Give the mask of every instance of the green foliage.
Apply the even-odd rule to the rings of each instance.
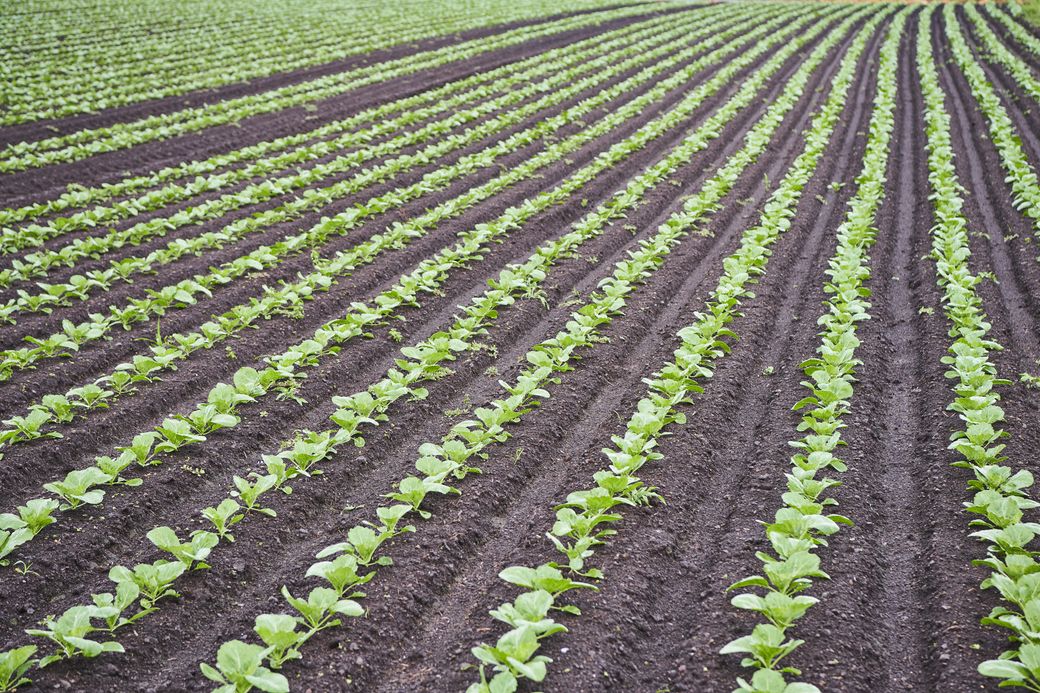
[[[523,43],[603,21],[643,13],[637,7],[622,7],[604,12],[583,13],[554,21],[525,26],[415,54],[254,94],[97,128],[80,130],[37,140],[10,145],[3,150],[1,173],[83,159],[97,154],[239,121],[248,117],[313,103],[362,87],[478,56],[494,50]],[[101,107],[111,95],[89,88],[74,96],[61,97],[52,74],[52,79],[29,79],[23,87],[36,94],[31,106],[21,103],[18,111],[10,112],[0,122],[7,124],[60,114],[74,113]],[[170,87],[165,80],[154,80],[150,72],[129,79],[118,71],[110,79],[125,89],[122,98],[110,103],[126,103]],[[422,32],[388,32],[392,42],[406,45],[420,36],[448,35],[460,27],[457,20],[446,19],[453,13],[442,13],[426,23]],[[226,79],[227,71],[239,74],[230,81],[243,80],[242,66],[224,66],[216,74],[217,84]],[[159,53],[162,60],[132,61],[149,67],[169,63],[170,49]],[[268,62],[268,71],[289,70],[282,55]],[[483,12],[470,16],[468,27],[479,26],[488,21]],[[517,16],[515,3],[502,3],[509,11],[505,16]],[[195,70],[188,69],[181,78],[197,79]],[[321,55],[311,42],[307,55]],[[107,60],[102,56],[96,56],[85,64]],[[40,98],[44,96],[51,107],[41,107]],[[436,3],[429,6],[436,12],[442,6]],[[539,8],[544,12],[551,6],[547,2]],[[332,44],[342,47],[343,43],[338,39]],[[101,75],[112,75],[107,68]],[[536,7],[528,3],[527,12]],[[561,11],[556,2],[554,12]],[[92,96],[84,102],[85,93]]]
[[[38,648],[33,645],[29,645],[2,652],[0,652],[0,692],[7,693],[32,682],[23,675],[37,662],[32,658]]]
[[[232,639],[221,646],[217,654],[216,668],[205,663],[200,664],[201,671],[206,678],[221,685],[213,691],[217,693],[244,693],[255,688],[268,693],[287,693],[289,689],[288,680],[282,675],[263,666],[264,659],[274,650],[270,647],[266,648]]]
[[[1040,28],[1040,0],[1021,0],[1022,12],[1022,17],[1036,27]]]
[[[93,658],[107,652],[123,652],[124,648],[119,643],[112,641],[99,641],[86,637],[100,630],[91,623],[96,619],[106,619],[112,616],[114,607],[108,606],[104,607],[93,605],[72,606],[57,618],[49,616],[41,622],[43,628],[26,630],[28,634],[49,640],[59,647],[57,652],[41,659],[38,665],[42,668],[55,661],[79,656]]]

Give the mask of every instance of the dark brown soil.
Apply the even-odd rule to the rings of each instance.
[[[760,569],[753,551],[767,547],[760,525],[778,506],[799,417],[790,407],[804,395],[798,364],[815,352],[828,258],[860,172],[875,88],[877,57],[886,22],[869,42],[830,145],[734,329],[741,338],[659,448],[665,458],[647,465],[642,476],[668,503],[625,511],[618,533],[594,561],[606,573],[599,590],[573,596],[583,616],[562,618],[571,632],[547,639],[542,650],[555,660],[541,689],[549,691],[729,691],[748,670],[718,650],[755,621],[729,605],[728,584]],[[916,16],[903,35],[895,129],[871,266],[871,320],[861,324],[856,394],[846,427],[838,511],[854,520],[819,552],[830,578],[812,589],[821,602],[795,629],[805,643],[788,660],[824,691],[959,691],[996,689],[976,672],[977,663],[1000,653],[1006,636],[978,622],[998,601],[971,563],[985,548],[968,534],[966,471],[952,467],[947,437],[959,425],[942,359],[950,340],[930,252],[931,213],[922,102],[914,62]],[[605,464],[601,449],[622,430],[651,373],[672,356],[678,330],[691,321],[718,280],[721,265],[802,148],[804,131],[827,92],[850,36],[825,61],[764,155],[747,170],[704,228],[678,245],[604,333],[610,339],[584,352],[542,405],[509,430],[514,435],[460,485],[463,494],[428,503],[433,516],[388,548],[394,562],[366,586],[368,616],[316,635],[284,671],[295,689],[319,691],[459,691],[474,679],[470,648],[505,631],[487,612],[516,594],[495,575],[507,565],[533,565],[555,557],[546,537],[554,506]],[[480,349],[459,360],[422,403],[397,403],[363,448],[339,451],[320,476],[295,482],[293,495],[271,499],[277,518],[251,517],[214,554],[212,570],[192,572],[177,583],[182,596],[120,634],[128,653],[60,663],[31,674],[35,688],[110,692],[205,690],[198,668],[228,638],[249,639],[256,614],[282,610],[281,584],[300,594],[316,584],[302,575],[313,554],[370,514],[394,482],[410,472],[419,444],[439,437],[518,373],[528,348],[559,330],[581,299],[728,159],[804,57],[806,49],[775,75],[757,101],[624,219],[551,269],[543,302],[531,298],[501,311]],[[196,512],[224,497],[234,475],[244,475],[297,430],[325,427],[332,395],[356,392],[391,368],[398,349],[439,330],[507,263],[522,260],[675,146],[739,88],[740,76],[675,129],[508,236],[482,260],[452,274],[439,294],[319,363],[299,389],[305,404],[271,399],[241,408],[242,424],[143,472],[143,487],[108,491],[103,507],[68,514],[19,554],[37,574],[22,576],[1,568],[0,646],[24,645],[22,630],[106,587],[108,567],[157,558],[144,536],[151,527],[202,528]],[[66,438],[9,447],[0,466],[0,512],[37,493],[40,484],[83,464],[174,413],[185,413],[213,384],[308,334],[356,300],[368,300],[464,231],[551,187],[682,98],[689,84],[554,166],[449,221],[406,248],[387,253],[311,302],[302,318],[275,317],[215,350],[197,353],[173,375],[62,431]],[[947,48],[938,16],[931,28],[971,230],[972,270],[992,275],[978,286],[1001,351],[993,354],[1001,376],[1016,381],[1002,390],[1011,463],[1040,474],[1040,397],[1018,382],[1018,372],[1040,373],[1040,245],[1027,219],[1016,211],[985,121]],[[283,112],[187,137],[4,178],[6,200],[43,199],[70,179],[98,184],[126,168],[145,170],[299,129],[299,114]],[[214,254],[186,260],[77,306],[0,329],[5,345],[199,271],[431,171],[439,161]],[[19,413],[40,395],[89,381],[140,350],[156,326],[149,324],[0,384],[1,413]],[[636,20],[625,20],[511,49],[413,79],[395,81],[320,104],[322,122]],[[184,330],[310,266],[302,256],[218,291],[212,299],[162,318],[163,333]],[[977,46],[977,36],[962,16],[962,27],[1004,100],[1033,164],[1040,165],[1040,109]],[[492,178],[497,167],[465,178],[328,243],[326,256]],[[191,96],[204,101],[249,93],[349,67],[346,62]],[[156,102],[95,116],[113,122],[171,106]],[[514,166],[542,149],[540,142],[501,159],[500,167]],[[585,119],[589,123],[644,91],[637,89]]]
[[[401,440],[393,440],[393,449],[400,451],[392,458],[396,461],[394,468],[374,470],[369,476],[373,478],[352,480],[356,490],[346,497],[345,501],[350,501],[355,504],[359,504],[357,497],[367,498],[370,503],[388,488],[391,481],[402,474],[411,456],[411,451],[417,443],[433,435],[446,425],[438,420],[442,417],[439,413],[441,406],[448,408],[459,401],[456,393],[452,399],[440,404],[435,400],[431,403],[427,411],[416,412],[414,417],[401,420],[400,429],[406,431],[409,424],[424,426],[420,434],[409,436],[409,439]],[[536,304],[526,306],[527,323],[510,324],[506,333],[495,339],[495,343],[504,346],[514,342],[509,354],[500,354],[499,363],[511,363],[515,361],[515,357],[521,355],[529,346],[528,342],[537,341],[547,328],[538,326],[532,327],[529,322],[532,319],[538,319],[540,311],[536,309]],[[481,383],[479,389],[474,392],[472,388],[465,393],[472,401],[478,402],[494,393],[494,379],[489,379],[485,382]],[[554,288],[555,299],[554,303],[558,303],[568,297],[569,286],[565,283],[558,284]],[[560,318],[570,312],[571,308],[564,306],[553,311],[557,318],[548,320],[543,317],[542,322],[551,326],[559,322]],[[260,596],[270,592],[268,579],[280,580],[283,576],[276,575],[265,575],[262,587],[254,589]],[[382,450],[367,445],[364,452],[365,460],[383,457]],[[598,278],[598,272],[585,277],[579,288],[587,292]],[[615,247],[620,243],[624,243],[628,236],[622,229],[614,229],[613,234],[616,239],[612,242]],[[589,263],[579,259],[571,263],[576,270],[583,274],[588,272]],[[478,361],[471,366],[466,368],[465,372],[479,373],[485,367],[483,362]],[[662,337],[675,331],[680,323],[676,323],[672,329],[655,329],[656,333]],[[339,479],[331,473],[334,471],[330,469],[330,473],[323,481],[340,482],[336,485],[342,485]],[[732,241],[737,228],[737,224],[732,224],[726,237]],[[324,531],[318,531],[315,541],[319,542],[325,541],[328,534]],[[603,265],[615,258],[595,252],[595,257],[602,258]],[[313,549],[307,548],[298,552],[294,549],[294,555],[304,556]],[[646,224],[638,224],[642,228],[653,228],[657,225],[648,220]],[[737,143],[735,139],[726,138],[729,143],[728,150],[732,150]],[[306,489],[298,489],[293,498],[294,501],[299,500],[298,494],[306,493]],[[226,479],[224,484],[216,485],[215,493],[223,493],[223,487],[226,483]],[[685,276],[682,272],[677,272],[673,276],[672,282]],[[659,310],[662,303],[659,297],[651,306],[656,305],[655,310]],[[661,193],[674,196],[680,190],[670,191],[666,189]],[[283,577],[287,578],[292,576],[292,567],[291,564]],[[702,266],[701,273],[709,270],[711,263],[706,263]],[[328,500],[319,497],[318,501],[323,505],[331,505]],[[723,246],[718,246],[714,256],[716,261]],[[610,364],[617,360],[613,358],[607,358],[603,363]],[[360,378],[350,378],[350,382],[366,382]],[[245,539],[240,538],[236,544],[246,546]],[[186,633],[182,628],[178,633],[179,637],[183,637]],[[468,291],[473,292],[480,289],[478,284]],[[531,460],[538,460],[537,454],[531,453]],[[188,662],[187,665],[190,669],[194,669],[194,662]],[[256,531],[263,532],[264,528],[257,524]],[[373,369],[377,374],[384,367],[382,363],[378,369]],[[209,576],[207,581],[212,585],[214,576]],[[292,503],[293,508],[300,508],[300,504]],[[682,319],[682,316],[674,316],[672,320]],[[650,161],[649,152],[643,158]],[[618,251],[611,251],[611,256],[616,255]],[[652,317],[653,313],[649,312],[646,319]],[[367,378],[371,378],[373,374],[366,373]],[[503,377],[508,377],[507,373],[503,370]],[[542,427],[538,424],[533,422],[532,426]],[[366,492],[362,493],[365,488],[372,489]],[[169,685],[169,679],[162,684]],[[691,259],[697,259],[697,255],[693,255]],[[191,507],[195,507],[196,503],[191,503]],[[510,340],[511,334],[516,336]],[[523,456],[526,460],[528,452]],[[156,507],[152,512],[160,510]],[[603,188],[607,191],[613,188]],[[158,656],[164,656],[157,651]],[[526,333],[531,336],[522,336]],[[598,383],[596,379],[592,384]],[[521,341],[517,344],[518,337]],[[395,434],[399,429],[394,429]],[[649,217],[652,221],[655,217]],[[668,295],[668,291],[662,295]],[[496,330],[496,338],[499,330]],[[246,616],[247,620],[252,616]],[[620,239],[615,236],[621,235]],[[575,279],[582,275],[578,274]],[[666,144],[662,142],[661,147]],[[412,422],[413,418],[418,420]],[[479,478],[478,482],[484,480]],[[478,489],[475,494],[480,493]],[[406,557],[400,560],[405,561]],[[171,497],[170,501],[175,500]],[[396,463],[399,458],[400,462]]]

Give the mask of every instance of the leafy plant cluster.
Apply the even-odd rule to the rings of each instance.
[[[956,396],[948,408],[957,413],[964,426],[952,433],[950,447],[960,458],[954,465],[973,472],[969,487],[975,494],[965,505],[968,513],[978,516],[969,525],[978,529],[971,535],[986,543],[988,556],[974,563],[991,571],[981,587],[998,591],[1003,604],[994,608],[982,623],[1008,629],[1011,646],[996,659],[984,661],[977,668],[982,675],[1001,679],[1000,685],[1040,690],[1040,640],[1036,636],[1036,615],[1040,605],[1037,588],[1040,572],[1035,552],[1029,547],[1040,527],[1023,519],[1025,511],[1038,506],[1027,494],[1035,482],[1029,470],[1016,470],[1004,464],[1002,439],[1009,434],[1002,428],[1005,418],[996,388],[1010,382],[998,378],[990,353],[1002,347],[989,337],[990,326],[975,287],[980,279],[971,272],[968,222],[963,213],[963,190],[957,178],[950,126],[927,29],[933,10],[930,6],[921,17],[917,41],[917,69],[924,98],[931,198],[936,223],[932,230],[932,250],[945,313],[951,324],[949,354],[942,359]]]
[[[181,542],[170,528],[162,527],[149,532],[148,539],[175,559],[138,564],[131,568],[116,566],[110,570],[108,576],[113,586],[112,592],[91,594],[91,603],[72,606],[58,616],[48,616],[41,621],[38,628],[27,629],[25,633],[50,645],[50,654],[40,658],[33,657],[40,648],[35,644],[0,652],[0,691],[8,691],[31,682],[25,675],[33,666],[43,668],[55,662],[75,658],[93,658],[105,653],[120,653],[126,650],[114,637],[119,629],[132,624],[156,610],[155,604],[161,599],[180,596],[170,586],[185,571],[207,567],[204,561],[210,550],[217,542],[216,535],[206,532],[195,532],[188,541]]]
[[[111,14],[99,22],[92,42],[65,35],[47,45],[45,40],[22,51],[4,51],[11,64],[4,67],[9,89],[9,108],[2,122],[10,124],[84,113],[254,78],[388,47],[401,40],[416,41],[431,35],[419,17],[389,8],[336,12],[328,22],[317,22],[312,12],[281,13],[280,22],[275,25],[268,6],[262,14],[239,14],[235,19],[199,24],[196,16],[190,26],[165,24],[163,31],[142,31],[112,21]],[[473,25],[463,12],[446,12],[436,18],[441,30]],[[81,63],[103,62],[105,68],[86,79],[76,68]],[[343,33],[336,38],[328,32],[337,25]],[[301,42],[308,33],[312,38],[304,50]],[[61,13],[52,30],[68,16]],[[133,60],[129,60],[129,45],[133,45]],[[369,31],[359,32],[357,26],[367,26]],[[11,20],[26,24],[22,16]],[[186,41],[193,50],[183,50]],[[34,60],[26,62],[26,51]]]
[[[837,502],[826,494],[841,482],[822,473],[845,471],[845,464],[834,454],[843,441],[844,416],[850,411],[856,368],[862,363],[855,354],[860,342],[856,334],[858,323],[870,318],[870,291],[865,285],[871,274],[868,254],[876,239],[876,214],[884,193],[898,87],[897,78],[900,42],[909,10],[896,14],[881,46],[872,114],[857,191],[849,202],[846,218],[837,231],[837,246],[827,268],[825,312],[818,321],[822,328],[815,357],[800,364],[807,379],[801,383],[811,393],[793,407],[803,413],[798,429],[806,434],[790,443],[798,452],[792,456],[783,503],[771,522],[762,522],[773,552],[758,552],[763,572],[738,581],[729,588],[746,590],[732,599],[733,606],[759,614],[761,621],[752,632],[727,644],[721,652],[744,654],[743,664],[756,670],[750,681],[738,679],[740,693],[787,693],[818,691],[811,683],[788,683],[784,675],[801,673],[782,661],[803,642],[789,637],[789,631],[818,600],[806,594],[815,579],[825,578],[816,550],[849,519],[829,512]],[[759,588],[762,594],[746,588]]]
[[[128,446],[118,449],[119,457],[98,456],[93,466],[71,472],[64,480],[45,485],[44,489],[65,499],[59,510],[72,510],[84,504],[99,505],[105,493],[101,486],[116,484],[140,485],[141,479],[125,480],[120,474],[132,464],[146,467],[163,463],[162,456],[202,442],[215,431],[236,426],[240,420],[236,412],[241,403],[251,402],[273,391],[292,387],[302,375],[297,368],[314,366],[320,356],[335,352],[341,342],[364,334],[374,324],[387,318],[402,305],[415,305],[418,292],[433,293],[452,269],[478,257],[492,240],[516,228],[537,213],[562,202],[597,175],[620,162],[668,130],[679,126],[702,101],[727,83],[753,56],[723,70],[714,78],[688,96],[665,115],[657,117],[633,135],[615,145],[556,187],[505,211],[496,221],[480,225],[465,234],[460,242],[425,261],[375,301],[372,307],[356,302],[347,317],[329,322],[309,338],[268,360],[268,367],[260,371],[247,367],[238,370],[233,385],[218,384],[190,415],[167,418],[152,430],[138,434]],[[711,61],[721,59],[721,50],[703,56],[675,76],[676,81],[686,79]],[[643,104],[632,101],[611,115],[619,123],[639,112]],[[750,19],[719,35],[719,40],[745,32],[756,19]],[[763,24],[758,31],[748,35],[748,42],[771,30],[783,20],[779,19]],[[552,156],[568,144],[564,141],[550,146],[543,154]],[[277,485],[265,480],[263,491],[249,490],[253,498]],[[518,286],[514,277],[501,279],[502,285]],[[22,545],[33,537],[23,536]],[[322,440],[330,440],[327,432]]]
[[[140,33],[134,42],[138,58],[133,62],[119,61],[121,27],[98,27],[99,36],[105,34],[112,38],[112,44],[102,46],[100,41],[73,48],[63,41],[50,51],[32,47],[33,62],[11,66],[7,72],[8,108],[0,122],[6,125],[97,111],[136,102],[224,84],[232,82],[312,64],[308,56],[300,53],[299,36],[293,27],[302,17],[289,15],[283,18],[287,25],[272,27],[258,35],[245,32],[239,22],[232,22],[228,28],[258,52],[233,58],[243,47],[214,42],[213,27],[199,27],[182,35],[181,41],[191,41],[192,51],[185,51],[169,42],[176,34],[169,31]],[[320,26],[307,50],[330,61],[337,55],[363,53],[390,45],[394,39],[419,40],[430,35],[405,17],[381,13],[353,17],[356,22],[369,23],[381,14],[386,25],[395,26],[402,32],[402,37],[392,37],[383,26],[365,35],[343,35],[337,46],[321,35],[331,27]],[[105,57],[116,59],[87,84],[73,66],[100,57],[100,50],[116,54]],[[443,18],[445,26],[451,26],[461,18],[457,15]],[[23,62],[25,57],[17,52],[7,57],[13,62]],[[333,25],[345,19],[340,12]],[[160,46],[167,49],[164,61]],[[47,74],[48,80],[39,79],[40,74]],[[150,67],[150,74],[141,74]]]
[[[1034,55],[1040,56],[1040,38],[1038,38],[1018,22],[1014,17],[1023,17],[1023,10],[1018,3],[1007,3],[1000,6],[989,6],[985,8],[987,14],[997,20],[1018,43]]]
[[[567,629],[552,617],[552,610],[578,615],[576,606],[556,604],[559,596],[572,589],[594,587],[566,576],[601,580],[603,572],[586,564],[597,548],[617,532],[608,526],[621,520],[623,507],[647,504],[658,497],[654,489],[646,487],[636,474],[648,462],[663,457],[655,448],[671,423],[685,423],[685,415],[675,409],[703,390],[699,381],[712,377],[712,363],[729,351],[727,340],[737,337],[727,326],[739,314],[740,299],[753,296],[747,285],[766,270],[771,245],[789,225],[802,190],[828,140],[841,109],[860,54],[881,16],[877,15],[857,36],[844,59],[827,102],[813,121],[806,148],[767,204],[760,223],[744,232],[739,249],[722,263],[724,271],[705,309],[694,322],[677,333],[682,342],[672,362],[665,364],[648,382],[649,390],[627,422],[625,435],[613,437],[614,448],[603,449],[611,466],[594,474],[595,486],[568,494],[566,502],[555,507],[556,520],[547,536],[566,561],[550,561],[534,568],[513,566],[502,571],[500,577],[526,591],[490,614],[511,627],[494,645],[482,644],[472,651],[481,664],[480,681],[470,686],[469,693],[504,693],[516,690],[521,677],[537,682],[544,680],[551,658],[537,653],[542,639]],[[866,13],[861,9],[828,34],[799,68],[763,117],[745,137],[745,144],[705,186],[701,192],[685,201],[684,210],[661,225],[661,229],[690,227],[719,207],[719,202],[747,167],[765,150],[773,135],[803,93],[810,77],[840,38]],[[783,50],[796,53],[801,41],[809,41],[823,28],[819,26]],[[490,665],[496,673],[488,680],[483,667]]]
[[[220,383],[211,390],[205,403],[199,406],[191,415],[167,418],[153,430],[137,434],[130,444],[117,450],[117,456],[97,456],[92,466],[71,471],[63,478],[44,484],[44,489],[51,495],[33,499],[17,509],[17,513],[0,514],[0,565],[7,565],[9,556],[15,548],[30,541],[45,527],[57,521],[53,512],[73,510],[85,506],[101,504],[105,495],[104,486],[134,487],[143,483],[141,478],[128,478],[123,474],[132,466],[146,467],[161,463],[160,455],[174,452],[187,445],[205,441],[206,435],[220,429],[237,425],[239,418],[234,412],[243,402],[252,402],[259,389],[259,374],[252,368],[242,368],[234,375],[234,385]]]
[[[99,154],[226,124],[264,113],[270,113],[327,99],[369,85],[462,61],[485,53],[616,18],[645,13],[645,8],[627,6],[601,13],[585,14],[507,31],[365,67],[324,76],[257,94],[244,96],[104,127],[80,130],[69,134],[9,145],[0,152],[0,173],[80,160]]]
[[[441,189],[468,173],[492,166],[498,158],[531,143],[573,122],[698,50],[692,47],[650,65],[624,81],[600,91],[576,105],[447,166],[425,174],[420,181],[363,202],[271,246],[262,246],[209,272],[157,291],[149,290],[149,298],[128,300],[124,308],[110,307],[108,316],[94,314],[82,324],[63,323],[63,331],[45,338],[29,337],[25,338],[38,346],[0,351],[0,379],[9,378],[14,371],[33,367],[40,359],[67,355],[86,342],[104,338],[118,324],[127,329],[136,322],[143,322],[170,309],[195,304],[199,295],[211,295],[211,291],[246,273],[272,267],[288,254],[320,246],[331,234],[344,234],[362,225],[367,218],[394,209],[433,190]],[[539,169],[563,157],[554,155],[562,146],[540,152],[520,166],[504,171],[488,182],[440,205],[409,223],[409,231],[402,234],[397,224],[386,234],[374,236],[349,251],[337,253],[334,259],[318,263],[315,271],[277,289],[267,289],[262,300],[251,299],[228,310],[215,322],[205,324],[199,332],[174,336],[151,348],[154,356],[165,361],[153,369],[151,361],[141,364],[149,369],[142,373],[136,362],[118,370],[136,370],[134,380],[145,380],[186,354],[208,347],[247,327],[260,318],[300,309],[314,291],[327,289],[337,275],[357,267],[358,261],[342,262],[345,257],[370,255],[374,259],[373,249],[402,248],[402,242],[386,243],[391,236],[413,239],[444,218],[456,216],[473,205],[536,173]],[[615,115],[564,140],[565,152],[573,151],[623,121]],[[590,88],[622,65],[646,57],[637,55],[600,73],[576,80],[571,87],[545,96],[539,102]],[[626,111],[653,101],[677,81],[672,76],[626,105]],[[378,174],[379,168],[361,173],[358,178],[365,181]],[[248,225],[270,213],[266,212],[235,223]],[[353,178],[332,187],[338,189],[355,183]],[[520,117],[514,113],[500,119],[520,121]],[[537,112],[533,103],[521,110]],[[649,54],[668,53],[667,46]]]
[[[996,147],[1002,165],[1007,175],[1005,181],[1010,184],[1014,206],[1032,222],[1035,236],[1040,240],[1040,182],[1024,151],[1015,127],[995,90],[967,45],[952,6],[944,10],[946,36],[951,52],[970,86],[972,92],[989,125],[990,138]],[[1034,78],[1028,66],[1010,53],[996,37],[976,11],[968,10],[989,53],[999,62],[1007,67],[1019,85],[1040,103],[1040,82]]]
[[[163,186],[132,198],[118,200],[109,206],[100,205],[45,222],[4,229],[0,241],[0,254],[42,245],[46,241],[74,231],[85,230],[150,211],[309,162],[402,130],[431,118],[511,90],[551,71],[640,40],[657,31],[666,20],[662,18],[624,28],[537,55],[509,66],[475,74],[448,84],[382,105],[308,131],[249,146],[199,162],[190,162],[163,169],[150,175],[130,177],[118,183],[71,190],[52,200],[0,212],[0,224],[5,225],[133,193],[146,187]],[[0,275],[5,285],[14,279],[37,275],[15,266]],[[218,170],[240,163],[247,165],[222,171]],[[183,183],[176,182],[192,175],[196,177]]]
[[[676,26],[667,31],[648,29],[649,41],[629,45],[613,54],[603,45],[604,54],[594,59],[578,54],[571,69],[562,61],[546,80],[516,82],[503,95],[467,109],[456,109],[447,117],[375,145],[341,155],[306,170],[273,179],[267,179],[167,216],[157,216],[108,235],[79,238],[59,248],[32,253],[14,261],[9,269],[0,271],[0,285],[45,274],[58,265],[74,266],[83,257],[95,258],[129,245],[137,245],[181,227],[216,219],[241,207],[266,202],[427,140],[436,140],[419,151],[389,159],[344,181],[319,189],[307,189],[287,202],[231,223],[221,229],[170,241],[166,246],[142,255],[110,261],[109,268],[72,276],[68,281],[52,284],[38,283],[43,292],[32,293],[22,290],[0,308],[0,319],[13,323],[15,314],[23,312],[50,312],[56,307],[87,299],[94,289],[107,290],[117,281],[131,282],[134,275],[153,271],[187,256],[217,250],[276,224],[294,220],[329,203],[392,178],[415,167],[422,166],[518,124],[539,111],[577,95],[593,81],[601,81],[619,73],[604,69],[628,54],[643,62],[652,59],[648,48],[674,38],[681,29]],[[222,265],[207,276],[186,280],[176,285],[191,297],[248,274],[269,270],[301,247],[290,237],[271,247],[266,246]],[[409,199],[415,190],[435,190],[472,171],[472,166],[487,162],[477,157],[439,171],[436,178],[397,192],[401,199]],[[504,108],[516,105],[540,93],[543,97],[452,135],[452,131]],[[309,238],[303,247],[314,247],[324,239],[319,233],[316,238]],[[373,135],[366,131],[349,135],[362,142]],[[158,303],[153,312],[162,313],[168,306]],[[586,73],[594,73],[595,80],[579,79]],[[321,141],[319,149],[329,151],[328,143]],[[665,55],[660,47],[653,55]]]

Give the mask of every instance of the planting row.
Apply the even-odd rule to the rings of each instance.
[[[132,217],[257,178],[285,171],[377,140],[434,117],[509,93],[515,86],[544,77],[554,66],[563,70],[579,60],[611,52],[625,38],[635,42],[674,18],[663,18],[642,22],[565,46],[498,69],[480,73],[373,108],[302,133],[251,146],[202,161],[165,169],[148,176],[131,177],[120,182],[84,190],[73,190],[47,202],[11,210],[0,218],[5,225],[154,188],[143,194],[40,223],[4,229],[0,250],[6,253],[40,245],[56,237]],[[51,265],[27,256],[0,275],[1,284],[41,275],[35,264],[47,271]],[[193,211],[185,219],[186,224],[202,218]],[[186,183],[175,182],[195,175]],[[601,41],[602,51],[594,50]]]

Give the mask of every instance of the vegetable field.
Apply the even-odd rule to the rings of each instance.
[[[662,691],[977,691],[1013,685],[1040,692],[1040,509],[1033,477],[1040,464],[1040,33],[1017,5],[549,0],[210,2],[4,2],[0,76],[0,690],[133,691]]]

